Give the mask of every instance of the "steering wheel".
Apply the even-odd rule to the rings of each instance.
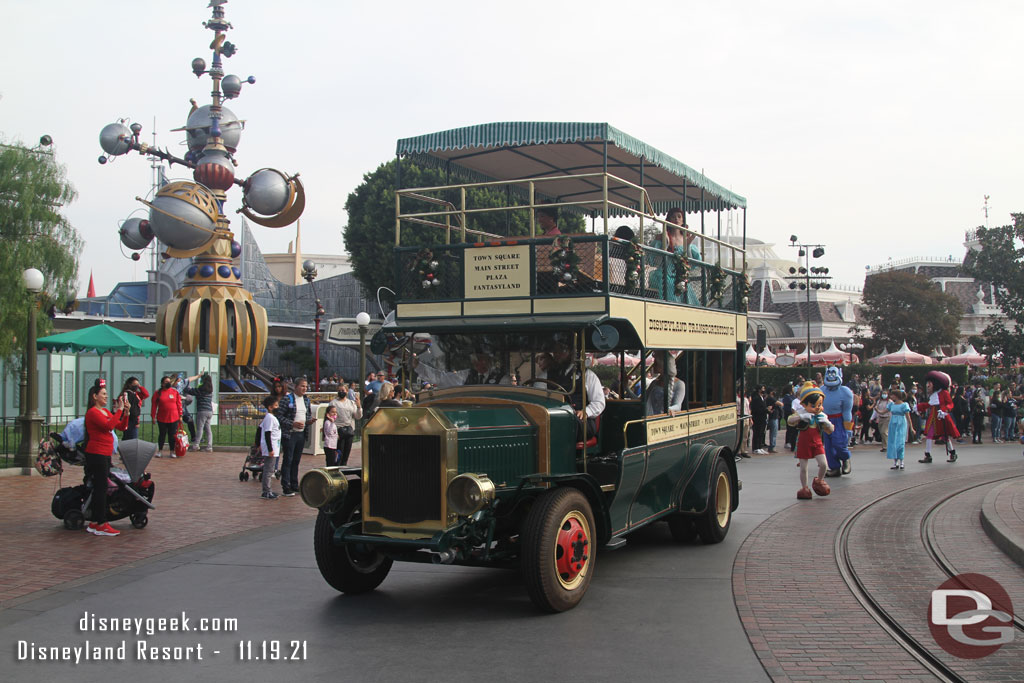
[[[522,386],[532,386],[533,383],[538,382],[543,382],[549,385],[559,392],[565,395],[568,403],[569,401],[569,392],[563,387],[555,381],[545,378],[529,378],[522,383]]]

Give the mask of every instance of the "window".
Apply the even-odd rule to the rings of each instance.
[[[688,351],[683,354],[684,360],[679,363],[679,375],[687,384],[688,408],[693,409],[735,403],[736,351]],[[683,370],[685,365],[685,377]]]
[[[70,371],[64,371],[64,407],[73,407],[75,403],[74,388],[74,372]]]
[[[50,407],[55,408],[60,407],[61,393],[61,371],[51,371],[50,398]]]

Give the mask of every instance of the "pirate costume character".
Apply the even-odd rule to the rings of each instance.
[[[960,434],[952,415],[953,403],[949,390],[951,383],[950,375],[933,369],[925,375],[926,387],[930,385],[928,400],[918,403],[917,410],[925,419],[924,434],[926,438],[924,457],[918,461],[927,464],[932,463],[931,450],[933,443],[944,443],[948,453],[947,463],[957,462],[957,454],[955,448],[950,448],[953,439],[959,438]]]
[[[796,456],[800,469],[801,488],[797,493],[797,498],[803,500],[812,499],[812,490],[820,496],[828,496],[831,488],[824,480],[827,465],[825,448],[822,437],[823,431],[827,436],[834,431],[833,425],[822,411],[824,393],[812,382],[806,382],[800,389],[798,395],[799,405],[794,405],[794,411],[787,419],[787,424],[798,429]],[[807,485],[807,473],[808,461],[815,459],[819,467],[818,476],[814,478],[811,489]]]

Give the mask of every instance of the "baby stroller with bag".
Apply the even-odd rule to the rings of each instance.
[[[156,508],[152,503],[155,493],[155,484],[146,469],[156,452],[156,444],[136,439],[118,442],[116,446],[124,468],[111,467],[107,483],[107,521],[114,521],[128,517],[135,528],[144,528],[148,523],[148,511]],[[51,512],[57,518],[62,520],[66,529],[82,529],[87,521],[96,519],[91,515],[92,483],[88,481],[80,485],[60,488],[55,494],[51,503]],[[41,443],[39,461],[41,472],[46,464],[54,474],[61,474],[63,469],[62,461],[77,466],[84,462],[84,454],[70,438],[79,431],[70,424],[63,434],[51,433],[49,440]]]

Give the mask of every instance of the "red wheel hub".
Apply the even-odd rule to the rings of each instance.
[[[571,581],[577,577],[584,568],[589,558],[589,539],[584,528],[577,519],[569,517],[563,524],[558,533],[556,544],[556,564],[557,570],[564,580]]]

